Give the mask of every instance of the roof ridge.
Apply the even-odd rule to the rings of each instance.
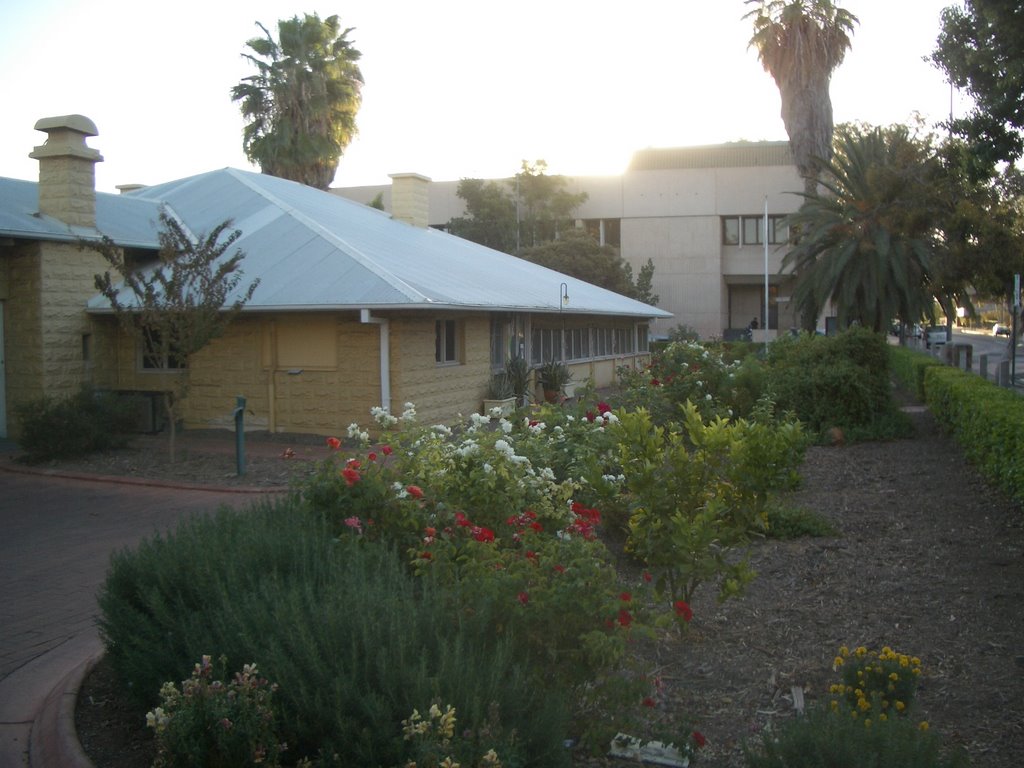
[[[254,183],[247,173],[228,167],[226,171],[233,177],[262,197],[277,206],[288,215],[333,244],[365,268],[411,300],[423,301],[431,304],[431,299],[425,294],[417,290],[408,283],[384,268],[360,250],[322,225],[314,219],[282,201],[262,186]]]

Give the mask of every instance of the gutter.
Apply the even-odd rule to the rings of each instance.
[[[379,326],[380,340],[379,346],[380,356],[380,381],[381,407],[390,414],[391,389],[390,384],[390,339],[389,320],[384,318],[372,316],[370,309],[362,308],[360,312],[360,322],[364,324],[374,324]]]

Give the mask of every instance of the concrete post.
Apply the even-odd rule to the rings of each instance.
[[[988,380],[988,359],[989,355],[985,353],[979,355],[979,376],[983,379]]]
[[[1010,360],[1003,360],[998,364],[996,381],[997,385],[1003,387],[1010,387]]]

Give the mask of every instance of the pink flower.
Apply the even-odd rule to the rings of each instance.
[[[471,527],[472,523],[468,519],[464,513],[460,511],[455,512],[455,516],[456,524],[461,527]]]
[[[345,481],[347,486],[351,487],[361,479],[359,472],[355,469],[351,468],[347,468],[342,470],[341,474]]]
[[[360,461],[353,458],[346,461],[346,467],[353,469],[359,469],[361,465]]]
[[[381,452],[386,456],[390,456],[393,452],[392,448],[388,445],[382,445],[381,448]]]
[[[341,446],[341,442],[338,438],[334,437],[329,437],[326,439],[326,443],[329,448],[333,450],[338,450]]]
[[[374,452],[370,452],[367,457],[369,461],[374,462],[378,459],[377,454]]]
[[[495,538],[493,531],[487,528],[478,526],[473,526],[472,531],[473,538],[477,541],[486,543],[489,542],[493,542]]]
[[[421,499],[423,497],[423,493],[422,489],[418,486],[414,485],[410,485],[405,488],[409,495],[417,499]]]
[[[345,519],[344,524],[348,527],[353,529],[360,533],[362,532],[362,523],[359,517],[355,516],[350,517]]]
[[[598,410],[602,415],[611,411],[611,407],[607,403],[602,401],[597,404]]]

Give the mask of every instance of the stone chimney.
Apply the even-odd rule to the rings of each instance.
[[[99,135],[96,126],[90,119],[81,115],[67,115],[40,119],[35,125],[35,129],[47,133],[48,138],[43,145],[35,147],[30,157],[39,161],[39,212],[56,218],[69,225],[88,227],[95,227],[95,164],[103,160],[98,150],[86,146],[86,138]]]
[[[429,225],[429,188],[430,178],[416,173],[399,173],[389,175],[392,180],[392,192],[391,196],[392,214],[393,219],[403,221],[418,227],[425,228]]]

